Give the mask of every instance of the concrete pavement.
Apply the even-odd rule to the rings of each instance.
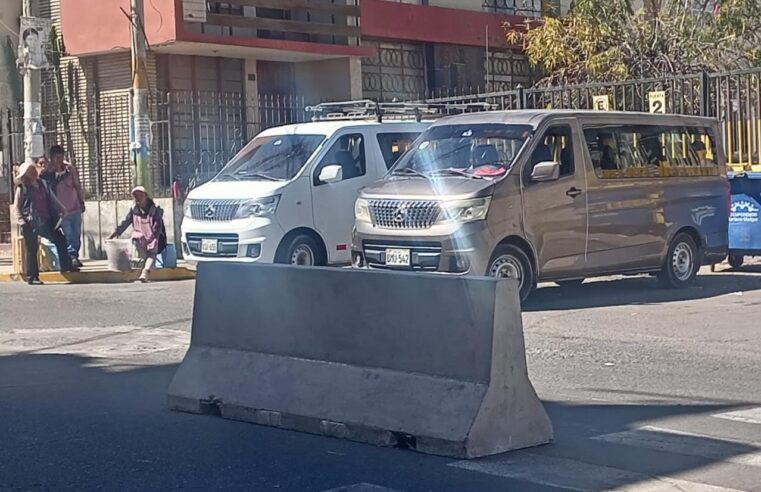
[[[552,287],[541,289],[524,314],[529,373],[555,425],[556,441],[550,445],[480,460],[459,461],[369,446],[217,419],[168,412],[164,405],[165,389],[188,342],[193,282],[141,285],[32,287],[14,283],[0,284],[0,481],[0,490],[182,490],[221,489],[317,491],[508,491],[512,490],[761,491],[761,328],[757,321],[761,304],[761,274],[726,272],[701,276],[696,287],[683,292],[660,290],[652,279],[607,279],[570,291]],[[30,304],[46,308],[32,313]]]

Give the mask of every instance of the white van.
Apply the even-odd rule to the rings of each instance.
[[[307,265],[349,264],[351,231],[354,221],[354,203],[360,189],[384,176],[395,161],[429,125],[418,117],[410,119],[383,120],[380,113],[363,115],[348,110],[337,114],[322,105],[315,110],[332,112],[320,121],[268,129],[254,138],[209,182],[191,191],[185,203],[182,227],[182,245],[185,258],[190,261],[242,261]]]

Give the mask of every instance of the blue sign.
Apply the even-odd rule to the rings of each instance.
[[[731,213],[729,221],[729,247],[733,250],[761,250],[761,206],[756,199],[746,194],[732,194]]]

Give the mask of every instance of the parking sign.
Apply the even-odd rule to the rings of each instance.
[[[649,109],[651,113],[660,114],[665,114],[666,102],[666,95],[665,91],[652,91],[648,93]]]

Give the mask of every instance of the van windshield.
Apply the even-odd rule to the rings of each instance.
[[[325,139],[325,135],[280,135],[257,137],[240,153],[231,160],[216,177],[214,181],[237,180],[256,180],[285,181],[294,178],[306,163],[309,158]]]
[[[427,176],[452,174],[476,177],[491,177],[503,175],[512,165],[520,150],[532,132],[532,128],[527,125],[493,124],[477,124],[473,125],[450,125],[433,127],[422,134],[409,152],[402,157],[392,171],[393,175],[423,175]]]

